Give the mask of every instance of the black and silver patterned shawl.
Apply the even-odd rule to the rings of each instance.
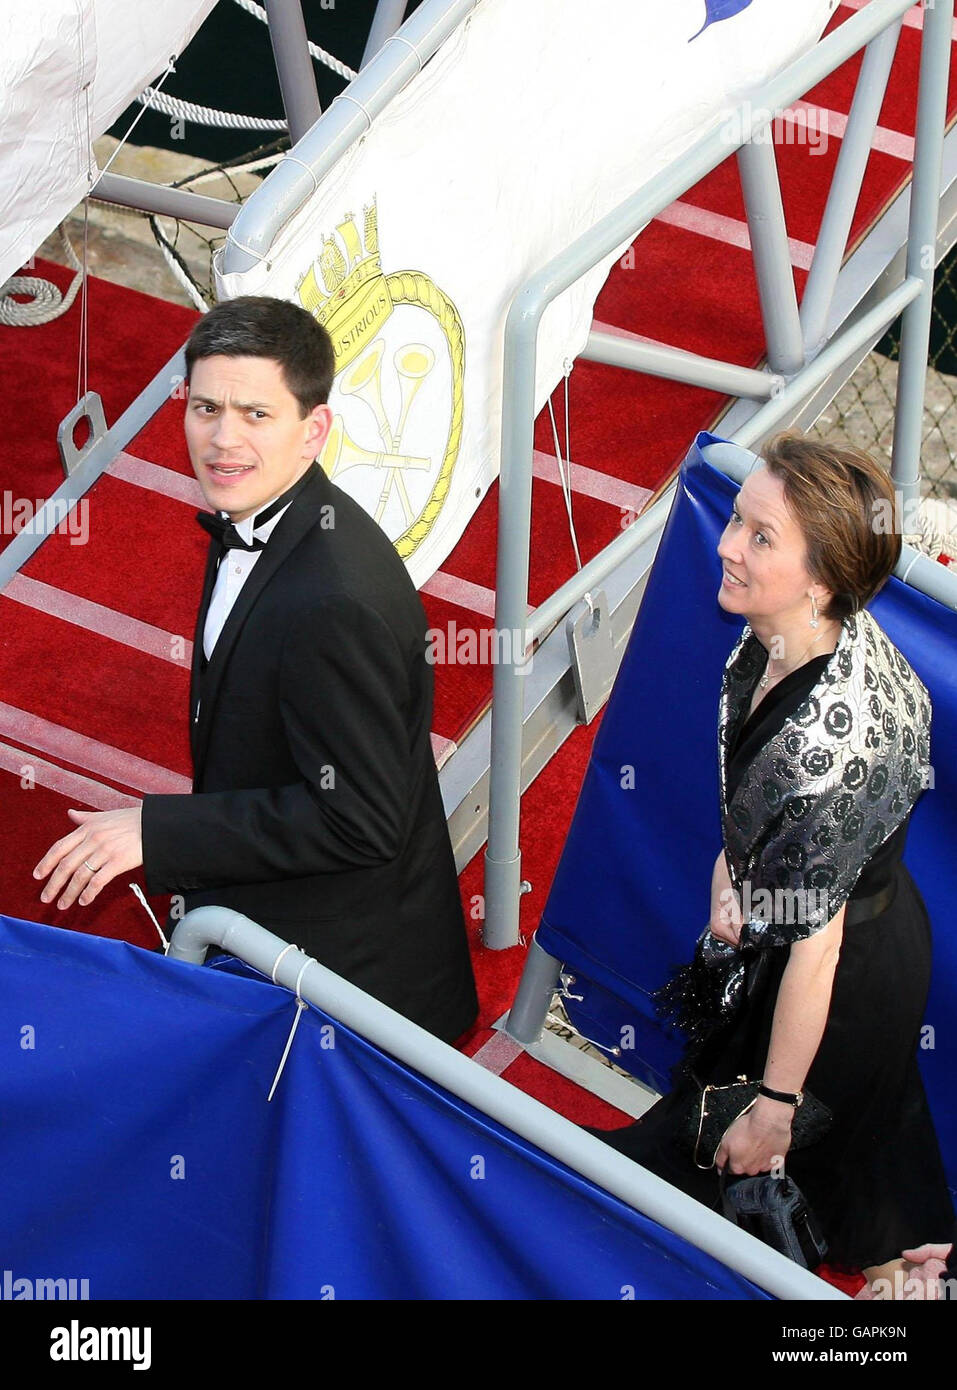
[[[931,709],[927,690],[866,609],[844,621],[837,647],[808,696],[752,761],[729,804],[727,798],[728,749],[743,717],[767,653],[747,625],[726,666],[719,705],[718,747],[724,845],[732,884],[740,894],[747,883],[752,904],[761,889],[787,908],[795,906],[786,893],[804,893],[805,922],[776,922],[777,912],[752,917],[742,932],[742,945],[780,945],[802,940],[826,925],[847,900],[865,864],[907,816],[928,781]]]
[[[658,995],[662,1010],[677,1014],[680,1026],[700,1040],[738,1005],[746,974],[742,949],[778,946],[800,941],[826,926],[847,900],[865,864],[907,816],[926,784],[929,772],[931,704],[925,686],[866,609],[844,620],[837,647],[809,694],[748,766],[729,804],[726,791],[729,751],[766,661],[767,652],[747,624],[726,663],[719,704],[718,747],[723,838],[730,878],[745,917],[738,948],[717,939],[707,927],[699,940],[693,964],[681,971]]]

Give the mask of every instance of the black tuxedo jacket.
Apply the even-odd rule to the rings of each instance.
[[[190,711],[194,779],[192,796],[147,795],[142,806],[144,867],[149,891],[183,894],[187,910],[207,903],[231,907],[302,948],[330,968],[447,1041],[455,1038],[473,1023],[477,1007],[457,880],[430,741],[433,681],[425,650],[425,613],[404,565],[375,521],[314,464],[308,481],[281,518],[231,610],[207,666],[203,654],[203,631],[216,573],[216,544],[211,545],[194,640]]]

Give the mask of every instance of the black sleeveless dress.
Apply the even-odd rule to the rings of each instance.
[[[855,1271],[899,1257],[904,1248],[954,1240],[954,1211],[917,1061],[931,968],[931,931],[926,907],[901,857],[907,833],[906,820],[866,863],[850,900],[869,898],[893,884],[893,899],[879,914],[846,926],[825,1030],[804,1087],[831,1109],[834,1121],[827,1135],[812,1146],[786,1155],[786,1171],[800,1187],[822,1225],[829,1244],[828,1263],[837,1269]],[[748,952],[748,997],[731,1021],[712,1037],[694,1065],[698,1077],[721,1084],[744,1074],[755,1079],[763,1075],[779,985],[789,957],[789,945]],[[715,1170],[699,1171],[687,1150],[683,1127],[694,1084],[684,1080],[633,1125],[601,1136],[606,1142],[709,1206],[718,1205],[718,1176]],[[803,665],[776,685],[733,733],[728,766],[728,799],[733,795],[745,769],[815,685],[830,655],[826,654]]]

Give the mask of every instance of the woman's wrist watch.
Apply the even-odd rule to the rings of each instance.
[[[759,1087],[759,1094],[769,1099],[792,1105],[796,1109],[803,1104],[804,1096],[801,1091],[793,1093],[784,1092],[773,1090],[762,1082]]]

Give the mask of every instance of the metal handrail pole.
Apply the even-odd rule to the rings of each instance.
[[[419,7],[334,102],[292,152],[297,162],[281,162],[243,206],[221,255],[222,273],[243,272],[265,258],[276,236],[340,158],[368,128],[370,119],[380,112],[475,6],[479,0],[424,0]],[[773,110],[786,109],[910,8],[913,0],[870,0],[869,4],[826,37],[763,88],[751,95],[752,102]],[[692,176],[674,194],[678,197],[714,167],[713,163],[699,174],[689,160],[696,147],[682,158],[681,167],[692,168]],[[752,121],[747,102],[742,112],[742,138],[749,137]],[[721,141],[722,158],[732,151],[725,126]]]
[[[519,942],[519,903],[522,890],[519,822],[525,681],[526,619],[528,607],[532,478],[531,461],[534,445],[536,342],[543,305],[532,300],[525,307],[521,293],[512,304],[507,320],[504,351],[504,381],[509,384],[503,400],[501,461],[499,491],[495,616],[496,650],[502,650],[502,634],[510,634],[504,645],[505,660],[494,666],[491,717],[491,763],[489,775],[489,832],[484,858],[485,917],[482,942],[491,949],[503,949]]]
[[[809,355],[814,356],[825,344],[828,317],[864,178],[902,27],[902,20],[882,32],[866,49],[829,193],[820,232],[803,294],[800,313],[805,347]]]
[[[661,171],[633,195],[602,218],[525,282],[512,302],[505,325],[501,467],[495,623],[496,633],[510,633],[505,660],[494,669],[489,788],[489,836],[485,859],[485,944],[497,949],[517,944],[519,937],[519,904],[522,888],[519,840],[524,684],[522,669],[524,646],[514,635],[526,630],[530,534],[531,469],[534,421],[534,388],[538,325],[548,304],[595,265],[605,255],[617,249],[728,156],[727,124],[702,137],[675,165]],[[760,124],[754,103],[771,110],[784,109],[910,8],[908,0],[874,0],[774,78],[739,108],[741,139],[745,142]],[[779,396],[762,409],[768,411],[781,400]]]
[[[388,40],[397,32],[404,20],[408,0],[378,0],[360,65],[360,72]]]
[[[90,197],[116,205],[183,219],[205,226],[228,229],[237,218],[241,208],[236,203],[113,173],[107,172],[100,176],[90,191]]]
[[[751,399],[767,399],[784,385],[783,378],[777,375],[710,358],[662,344],[642,341],[592,329],[581,355],[583,359],[623,368],[716,391],[722,394]]]
[[[918,99],[918,111],[907,259],[907,275],[920,281],[922,292],[903,315],[892,461],[892,478],[905,506],[920,497],[920,457],[936,256],[944,140],[955,0],[935,0],[934,4],[925,6]]]
[[[843,1301],[847,1296],[713,1212],[464,1055],[242,915],[222,907],[200,907],[189,912],[175,928],[167,955],[173,959],[199,963],[209,945],[218,945],[286,988],[414,1071],[571,1168],[580,1175],[780,1299]]]
[[[292,144],[300,140],[322,114],[313,67],[308,45],[308,38],[300,0],[263,0],[267,14],[269,35],[287,123]]]
[[[901,285],[884,297],[868,312],[839,336],[832,339],[825,349],[774,399],[757,411],[733,436],[733,441],[749,448],[755,448],[795,406],[811,394],[849,357],[864,344],[877,340],[900,313],[918,298],[923,284],[915,278],[908,277]]]
[[[219,267],[224,274],[244,272],[266,258],[275,238],[312,194],[333,166],[369,128],[369,123],[414,76],[474,7],[479,0],[425,0],[403,24],[399,33],[389,39],[290,152],[292,158],[280,161],[252,196],[243,205],[220,256]]]
[[[64,519],[64,503],[68,514],[114,460],[167,401],[185,379],[185,350],[180,347],[101,438],[93,445],[83,459],[36,513],[30,525],[22,528],[9,542],[0,555],[0,590],[2,590]]]
[[[747,219],[767,350],[767,360],[772,371],[786,377],[794,376],[804,364],[805,357],[796,290],[772,133],[772,122],[766,122],[736,153]]]

